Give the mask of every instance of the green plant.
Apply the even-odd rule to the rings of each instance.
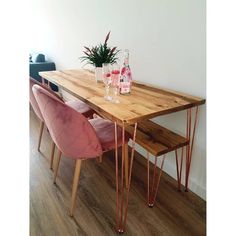
[[[90,48],[85,46],[83,47],[87,50],[83,51],[85,55],[85,56],[80,57],[81,61],[82,62],[87,61],[86,65],[87,64],[90,64],[95,66],[98,67],[102,67],[103,62],[104,63],[108,63],[113,64],[118,60],[117,55],[120,51],[121,50],[117,50],[117,47],[113,47],[113,48],[108,47],[107,43],[108,39],[109,41],[110,31],[107,35],[103,44],[99,44],[98,46],[92,47]]]

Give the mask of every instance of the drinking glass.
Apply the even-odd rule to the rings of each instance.
[[[111,83],[113,93],[112,102],[117,103],[119,103],[120,102],[117,96],[119,92],[120,80],[120,66],[116,63],[112,65],[111,78],[112,82]]]
[[[111,82],[111,71],[110,64],[107,63],[103,63],[102,65],[103,81],[105,85],[105,97],[104,95],[105,100],[111,101],[112,99],[111,95],[110,97],[109,94],[109,90]]]

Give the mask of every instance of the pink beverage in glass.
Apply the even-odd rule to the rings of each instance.
[[[120,79],[119,74],[120,76],[120,71],[116,69],[114,71],[113,69],[111,75],[112,79],[111,77],[112,81],[112,86],[115,87],[115,86],[119,87]]]
[[[110,65],[106,63],[103,63],[102,67],[103,75],[103,81],[105,85],[105,94],[104,98],[109,101],[112,99],[110,95],[109,97],[109,89],[111,82],[111,78]]]
[[[113,95],[112,102],[117,103],[119,103],[119,101],[117,97],[118,93],[119,93],[120,79],[120,72],[118,64],[113,64],[112,69],[111,76],[112,82],[111,87],[112,85]]]
[[[109,86],[111,83],[111,74],[109,73],[107,73],[102,76],[104,76],[103,81],[106,86]]]

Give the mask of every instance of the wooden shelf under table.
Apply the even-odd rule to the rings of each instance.
[[[164,127],[149,120],[148,120],[143,121],[138,123],[136,137],[135,142],[141,146],[153,155],[155,156],[159,156],[167,153],[177,149],[184,146],[188,145],[189,141],[186,138],[179,135]],[[131,136],[132,137],[134,130],[134,126],[127,126],[125,129]]]

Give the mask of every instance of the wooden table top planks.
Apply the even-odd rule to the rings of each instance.
[[[76,97],[85,102],[92,108],[102,116],[124,126],[136,123],[137,122],[158,116],[175,112],[200,105],[205,104],[205,99],[165,89],[160,88],[134,81],[133,80],[131,94],[129,95],[119,95],[120,104],[114,104],[104,99],[104,86],[103,82],[96,83],[93,72],[83,69],[77,70],[69,70],[55,71],[39,72],[40,76],[55,84]]]

